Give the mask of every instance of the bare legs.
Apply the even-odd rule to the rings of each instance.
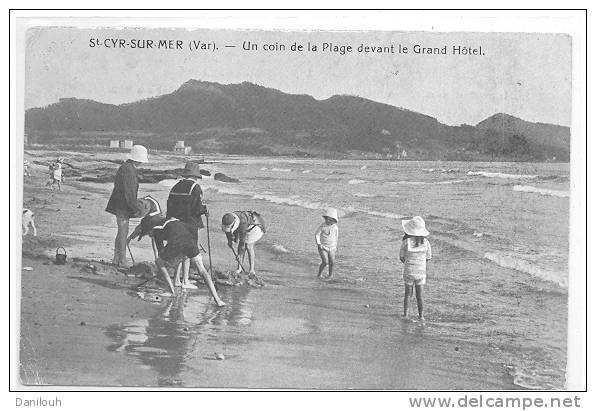
[[[251,244],[246,243],[246,249],[248,253],[249,265],[249,274],[255,274],[255,258],[254,243],[249,243]]]
[[[191,283],[189,278],[190,268],[190,259],[185,258],[183,262],[178,265],[175,276],[174,285],[178,287],[178,286],[182,286],[184,288],[191,289],[195,289],[198,287]],[[180,281],[180,276],[182,270],[183,276],[182,281]]]
[[[156,263],[156,264],[160,271],[163,275],[167,283],[172,294],[175,295],[175,290],[169,275],[169,273],[165,265],[165,261],[160,258],[157,258]]]
[[[181,271],[183,267],[183,263],[179,263],[176,269],[176,271],[174,279],[174,284],[177,288],[178,287],[182,285],[182,283],[180,279]]]
[[[419,318],[424,321],[423,312],[423,299],[422,295],[423,289],[423,285],[407,285],[406,283],[404,291],[405,291],[404,296],[404,307],[403,316],[406,317],[408,316],[409,305],[413,294],[414,288],[415,290]]]
[[[202,276],[209,290],[217,305],[220,307],[227,305],[221,300],[216,290],[210,275],[207,271],[203,265],[202,258],[200,254],[199,254],[191,259],[197,268],[199,272]]]
[[[190,259],[185,259],[187,260],[190,268],[190,262],[192,261],[197,268],[199,272],[202,276],[209,290],[217,305],[221,307],[226,305],[221,299],[218,294],[212,281],[211,277],[204,267],[202,262],[202,258],[200,254]],[[173,295],[175,295],[175,290],[166,267],[165,261],[157,257],[156,264],[164,276]],[[181,270],[181,265],[185,265],[182,263],[178,265],[177,270]],[[179,275],[179,271],[177,274]]]
[[[117,216],[116,217],[118,229],[117,235],[115,240],[114,255],[112,263],[117,266],[123,267],[127,265],[126,249],[127,239],[129,228],[129,219],[125,217]]]
[[[249,274],[256,274],[255,269],[255,256],[254,243],[246,243],[244,252],[238,254],[238,264],[236,272],[239,275],[243,270],[241,263],[241,260],[244,256],[246,252],[248,254],[249,266]]]
[[[321,263],[319,267],[318,278],[321,277],[325,267],[328,267],[328,274],[327,278],[331,278],[333,275],[333,271],[335,259],[335,249],[326,250],[321,247],[318,248],[321,259]]]
[[[415,285],[415,289],[417,304],[418,311],[420,320],[424,320],[423,313],[423,302],[422,295],[423,285]]]
[[[328,278],[332,278],[333,276],[333,272],[335,260],[335,249],[330,249],[328,253],[329,258],[328,269]]]

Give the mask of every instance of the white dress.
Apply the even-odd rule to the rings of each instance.
[[[430,244],[427,239],[424,239],[423,243],[416,246],[416,240],[413,238],[408,238],[402,241],[402,245],[400,249],[400,258],[404,259],[404,271],[403,273],[404,279],[417,280],[422,280],[426,278],[426,264],[427,260],[432,258],[432,253]]]
[[[62,179],[62,166],[59,164],[57,164],[53,167],[55,167],[53,171],[53,176],[54,180],[61,181]]]

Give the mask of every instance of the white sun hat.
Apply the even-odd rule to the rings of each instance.
[[[222,231],[232,233],[239,227],[240,220],[238,216],[234,213],[226,213],[222,218]]]
[[[414,216],[411,220],[402,220],[402,226],[406,234],[414,236],[428,236],[429,233],[425,226],[425,222],[422,217],[418,216]]]
[[[329,208],[323,213],[323,217],[328,217],[334,219],[337,223],[338,219],[338,214],[337,210],[333,208]]]
[[[128,159],[142,163],[147,163],[148,161],[148,156],[146,147],[145,147],[141,145],[133,145],[130,152],[127,156]]]

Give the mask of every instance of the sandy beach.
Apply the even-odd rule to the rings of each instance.
[[[133,288],[145,279],[109,267],[116,227],[113,216],[104,211],[111,185],[81,182],[69,177],[60,192],[45,187],[45,169],[38,165],[33,168],[33,178],[24,183],[24,207],[35,210],[38,235],[24,237],[21,279],[21,383],[27,385],[137,387],[320,389],[519,389],[505,367],[485,355],[487,347],[474,341],[454,343],[452,339],[428,336],[428,326],[414,321],[403,321],[399,316],[402,293],[396,281],[393,301],[387,301],[385,294],[366,293],[339,279],[325,282],[316,279],[316,259],[307,264],[297,264],[285,255],[257,244],[257,271],[267,285],[261,288],[244,285],[234,287],[218,285],[219,293],[228,306],[218,309],[210,298],[205,287],[152,301],[138,297]],[[226,247],[219,221],[226,211],[254,207],[254,202],[211,194],[208,199],[213,267],[221,272],[234,268],[232,255]],[[86,154],[69,153],[72,164],[89,172],[110,155],[100,154],[93,160]],[[145,241],[131,246],[136,262],[151,261],[151,245]],[[55,249],[62,245],[68,253],[67,265],[60,266],[53,263]],[[40,163],[53,157],[55,153],[32,151]],[[160,167],[171,158],[155,156],[151,167]],[[139,194],[152,193],[155,186],[141,184]],[[273,225],[270,230],[283,230],[281,225]],[[204,231],[200,239],[206,245]]]

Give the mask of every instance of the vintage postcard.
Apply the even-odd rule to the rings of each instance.
[[[22,253],[18,274],[18,384],[28,390],[44,386],[336,390],[563,390],[568,388],[569,278],[585,276],[585,272],[570,272],[570,247],[584,247],[584,240],[570,243],[570,202],[575,194],[570,173],[575,152],[572,112],[574,38],[566,32],[430,30],[328,30],[205,28],[189,22],[188,27],[115,25],[97,19],[93,27],[76,24],[31,24],[22,29],[22,105],[16,131],[21,145],[22,193]]]

